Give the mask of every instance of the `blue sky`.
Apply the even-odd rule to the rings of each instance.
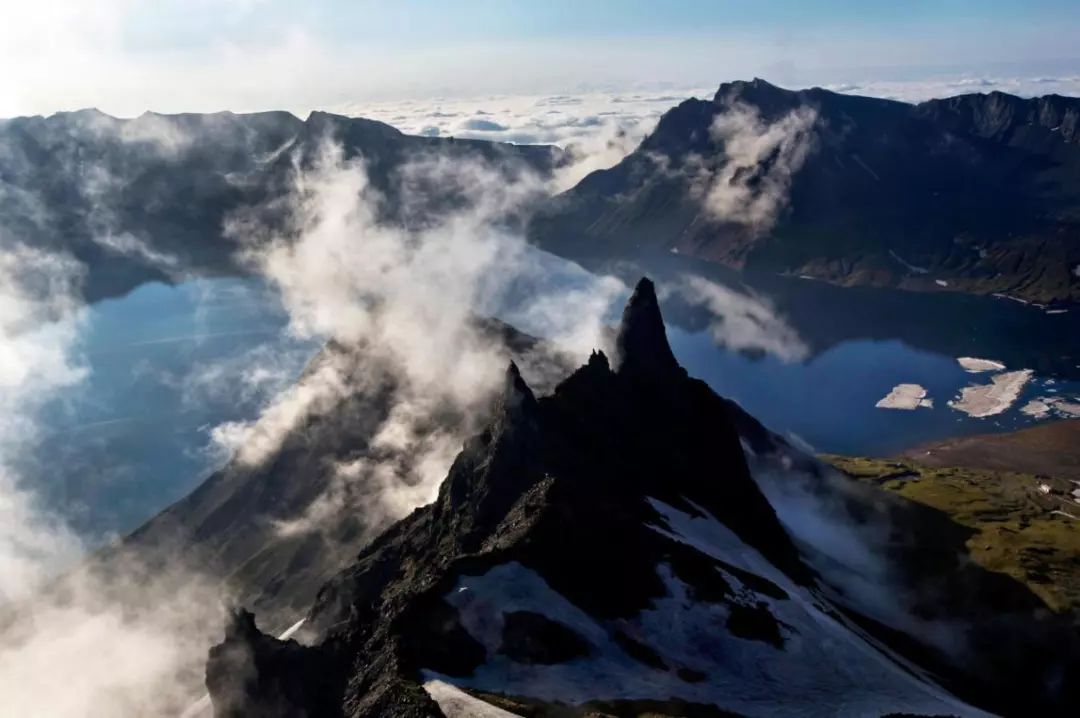
[[[343,43],[377,39],[412,42],[471,42],[498,39],[641,37],[748,31],[779,34],[825,29],[841,32],[868,32],[875,35],[920,34],[942,28],[965,30],[974,25],[1012,31],[1024,24],[1073,25],[1080,21],[1080,3],[1066,0],[1033,0],[1025,3],[1006,0],[909,0],[900,2],[835,0],[551,0],[403,0],[396,2],[361,0],[329,0],[302,3],[285,0],[227,2],[199,4],[207,9],[200,13],[184,3],[154,3],[138,8],[131,16],[129,40],[142,45],[149,40],[196,45],[206,43],[243,25],[249,33],[272,33],[283,26],[300,25]]]
[[[37,0],[31,3],[4,0],[6,21],[0,29],[0,64],[20,70],[0,77],[0,116],[95,105],[126,115],[146,109],[248,109],[321,106],[349,100],[662,87],[707,86],[757,75],[788,85],[916,79],[947,74],[969,76],[1080,75],[1080,2],[982,0],[849,1],[845,0],[441,0],[306,0]]]

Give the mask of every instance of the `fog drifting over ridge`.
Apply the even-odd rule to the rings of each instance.
[[[499,315],[520,329],[554,341],[577,361],[606,344],[605,330],[629,290],[616,278],[596,276],[530,248],[512,218],[534,200],[563,188],[523,169],[509,178],[481,161],[450,161],[436,154],[415,156],[394,172],[403,202],[424,205],[426,186],[449,188],[457,203],[440,217],[407,227],[382,221],[378,209],[385,198],[371,187],[363,157],[348,158],[332,136],[309,158],[295,157],[286,192],[268,201],[278,222],[265,222],[264,207],[245,207],[231,214],[226,226],[250,269],[279,291],[296,337],[366,347],[389,371],[396,385],[391,411],[371,440],[374,447],[409,462],[348,461],[333,467],[336,481],[296,519],[277,526],[283,535],[312,531],[340,511],[364,508],[378,529],[432,499],[451,462],[497,388],[506,363],[505,353],[471,324],[474,316]],[[106,580],[80,572],[72,579],[65,599],[37,598],[1,633],[0,689],[23,714],[83,716],[87,705],[99,716],[159,713],[185,703],[187,686],[197,685],[206,648],[219,638],[220,579],[179,564],[173,572],[149,573],[136,559]],[[26,426],[32,426],[34,403],[82,379],[78,351],[78,279],[83,269],[61,256],[15,250],[7,274],[30,281],[41,266],[45,279],[0,297],[0,327],[11,346],[42,337],[5,365],[15,367]],[[263,462],[297,426],[350,393],[375,389],[332,359],[281,392],[268,391],[261,417],[214,426],[212,437],[241,465]],[[756,349],[792,362],[803,358],[806,346],[767,301],[701,280],[670,288],[717,317],[709,328],[715,342],[736,350]],[[4,574],[0,579],[28,594],[63,565],[43,560],[58,555],[69,565],[85,550],[79,538],[33,502],[33,491],[11,492],[1,484],[0,507],[29,532],[15,539],[36,552],[17,566],[6,535],[0,568],[17,567],[26,578]],[[563,117],[545,130],[598,148],[580,156],[578,167],[616,162],[674,98],[638,98],[638,110],[587,121],[555,107],[581,107],[568,98],[541,106],[545,115]],[[253,351],[248,367],[201,367],[189,387],[193,401],[222,375],[240,384],[239,391],[282,387],[280,357]],[[116,238],[136,237],[138,228],[115,226],[116,218],[107,212],[94,216],[97,237],[111,237],[110,249],[153,265],[165,263],[181,277],[185,268],[154,254],[153,247]],[[711,195],[721,219],[763,221],[784,206],[783,198],[762,204],[753,190],[738,186],[730,197]],[[721,139],[728,144],[781,141],[802,124],[773,128],[748,121],[727,129]],[[124,187],[90,170],[97,205],[106,209]],[[136,141],[183,155],[192,142],[167,130],[161,138],[140,136]],[[471,419],[450,431],[431,432],[427,423],[432,413],[450,410]],[[67,669],[104,644],[103,660],[71,682]],[[636,122],[619,143],[608,140],[622,121]],[[476,118],[441,117],[456,124]],[[769,187],[787,192],[784,182]]]
[[[82,538],[70,529],[61,515],[41,502],[34,487],[26,484],[13,463],[26,460],[39,428],[37,414],[43,404],[76,387],[88,375],[78,347],[81,313],[77,292],[82,266],[64,254],[53,254],[14,243],[0,235],[0,423],[0,689],[6,710],[14,715],[111,716],[151,713],[177,703],[178,671],[193,651],[201,651],[216,625],[215,603],[202,580],[182,567],[146,576],[137,565],[106,584],[86,571],[74,573],[62,592],[36,596],[59,571],[71,569],[86,549]]]
[[[304,518],[281,525],[287,534],[310,530],[337,511],[361,507],[379,527],[432,500],[453,459],[498,387],[506,361],[506,348],[475,325],[476,318],[499,315],[583,359],[589,350],[605,346],[604,327],[617,301],[629,292],[620,281],[564,268],[556,270],[574,275],[573,284],[551,279],[554,264],[547,265],[516,230],[501,225],[502,220],[548,189],[545,180],[525,170],[508,184],[501,173],[481,160],[451,162],[437,155],[419,155],[396,172],[407,216],[410,204],[424,202],[424,187],[430,183],[452,188],[461,203],[435,222],[411,229],[378,220],[384,198],[370,186],[363,159],[345,160],[341,148],[327,138],[310,167],[295,166],[291,191],[271,203],[291,217],[284,231],[261,224],[258,211],[236,216],[227,231],[246,245],[245,260],[280,291],[295,334],[328,340],[343,348],[358,347],[382,372],[356,372],[347,355],[326,351],[295,385],[276,397],[256,420],[216,426],[212,437],[244,464],[257,465],[273,455],[286,437],[313,412],[324,412],[352,393],[373,394],[388,384],[395,388],[389,415],[372,437],[372,450],[411,458],[408,462],[349,461],[337,468],[331,490],[314,502]],[[465,418],[455,430],[431,430],[431,417],[448,412]]]
[[[483,315],[506,303],[510,292],[528,298],[520,283],[542,283],[548,269],[530,258],[522,236],[498,225],[501,217],[548,187],[542,179],[526,174],[513,181],[480,164],[447,162],[439,156],[420,157],[400,170],[402,191],[422,195],[430,178],[458,185],[464,204],[447,218],[413,233],[375,220],[381,195],[368,187],[363,159],[347,160],[329,138],[311,169],[296,168],[294,185],[276,207],[286,212],[285,230],[277,234],[240,211],[229,225],[253,267],[280,288],[298,336],[365,344],[395,370],[400,385],[390,417],[374,439],[377,445],[417,454],[402,477],[380,465],[351,464],[340,467],[340,480],[302,520],[280,528],[285,532],[306,530],[342,502],[355,509],[362,498],[370,511],[391,520],[428,501],[473,423],[436,436],[424,435],[422,422],[443,405],[471,413],[491,397],[506,361],[470,324],[474,312]],[[7,466],[7,459],[37,430],[36,408],[87,377],[79,355],[79,282],[83,268],[64,254],[39,251],[5,240],[0,267],[0,406],[5,410],[0,439],[0,640],[0,687],[8,707],[23,715],[78,716],[158,715],[184,707],[198,684],[205,652],[220,634],[221,581],[179,561],[167,571],[144,566],[137,556],[123,556],[106,577],[81,569],[63,580],[62,590],[37,594],[58,572],[72,566],[87,547]],[[256,461],[307,415],[346,393],[369,390],[332,366],[271,400],[262,420],[250,427],[221,426],[214,436],[232,434],[238,462]],[[613,279],[598,279],[573,292],[562,286],[509,310],[558,339],[583,348],[596,346],[604,312],[625,287]],[[279,375],[278,357],[254,352],[239,378],[254,386]],[[217,369],[203,367],[197,376],[214,378]],[[101,657],[88,670],[84,658],[95,653]],[[94,183],[110,193],[117,188],[96,178]],[[363,483],[361,493],[348,491],[349,482]],[[135,252],[149,263],[158,258]]]
[[[179,564],[167,570],[148,571],[136,559],[125,563],[121,572],[106,579],[83,569],[70,572],[61,591],[52,583],[59,572],[71,571],[100,537],[81,537],[69,525],[64,512],[83,510],[87,507],[48,506],[20,469],[29,463],[48,465],[50,458],[33,454],[41,426],[40,412],[48,402],[62,401],[88,378],[89,369],[79,342],[86,318],[79,291],[85,268],[68,254],[34,247],[12,238],[0,224],[0,619],[0,695],[4,695],[4,709],[13,715],[88,716],[157,715],[178,705],[193,676],[185,674],[192,656],[201,654],[219,627],[217,593],[200,575]]]

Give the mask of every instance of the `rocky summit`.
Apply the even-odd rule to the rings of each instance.
[[[688,99],[666,112],[640,146],[616,165],[590,174],[568,192],[550,199],[531,223],[531,239],[551,251],[603,266],[654,254],[671,253],[741,269],[816,278],[843,285],[898,286],[909,290],[1005,293],[1036,302],[1075,302],[1080,297],[1077,200],[1080,195],[1080,99],[1053,95],[1027,99],[1001,93],[973,94],[914,104],[818,89],[788,90],[757,79],[724,83],[711,99]]]
[[[831,601],[752,477],[742,441],[764,448],[769,440],[762,427],[678,366],[670,350],[651,281],[641,280],[623,314],[614,361],[598,351],[547,396],[537,397],[511,363],[486,428],[468,440],[453,464],[436,500],[389,528],[320,591],[307,620],[304,642],[278,640],[260,633],[250,612],[236,609],[223,641],[211,650],[206,677],[217,717],[239,716],[770,715],[981,715],[871,637]]]

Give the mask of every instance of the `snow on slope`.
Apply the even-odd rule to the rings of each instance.
[[[447,718],[516,718],[516,714],[500,709],[472,696],[453,685],[437,679],[425,681],[423,687],[437,704]]]
[[[591,700],[641,699],[680,700],[710,704],[751,716],[878,716],[894,712],[934,715],[984,716],[923,678],[830,610],[824,599],[796,585],[706,511],[696,518],[660,501],[648,499],[665,524],[649,528],[735,567],[732,571],[718,569],[735,593],[735,603],[748,609],[766,610],[777,619],[783,639],[782,647],[763,640],[736,637],[727,626],[732,605],[695,600],[691,590],[665,563],[656,567],[669,593],[631,620],[604,621],[591,617],[551,588],[537,573],[515,561],[500,565],[479,576],[462,576],[445,600],[458,609],[463,627],[487,649],[488,660],[466,679],[425,672],[425,680],[501,693],[578,704]],[[572,629],[592,645],[588,655],[554,665],[519,664],[500,652],[504,612],[531,611]],[[655,669],[629,656],[612,637],[618,630],[657,652],[672,670]],[[735,575],[740,569],[771,581],[788,597],[764,594]],[[706,679],[691,683],[676,674],[676,668],[705,673]]]

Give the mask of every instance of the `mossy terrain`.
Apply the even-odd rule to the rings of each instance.
[[[957,524],[973,531],[965,542],[969,560],[985,569],[1010,576],[1023,584],[1056,612],[1080,612],[1080,519],[1080,508],[1068,494],[1077,487],[1070,481],[1031,474],[958,467],[930,467],[908,460],[892,460],[826,455],[821,458],[859,482],[876,486],[918,504],[940,511]]]

